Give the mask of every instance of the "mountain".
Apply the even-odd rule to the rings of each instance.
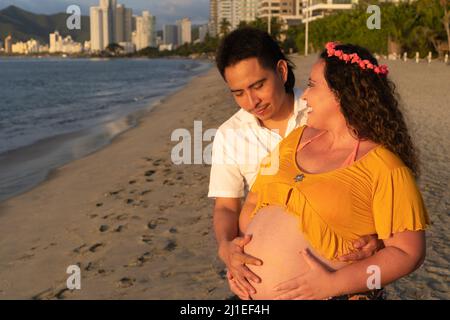
[[[51,15],[35,14],[21,9],[15,6],[10,6],[0,11],[0,39],[4,40],[11,33],[14,42],[19,41],[26,41],[32,38],[37,40],[42,43],[49,43],[49,34],[54,32],[57,29],[62,36],[71,35],[73,40],[82,43],[85,41],[90,39],[90,20],[88,16],[81,16],[81,30],[69,30],[66,25],[66,20],[71,15],[64,13],[60,13]]]

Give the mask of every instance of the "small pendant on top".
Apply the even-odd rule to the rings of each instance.
[[[299,182],[304,181],[302,180],[306,177],[302,174],[299,174],[294,178],[295,182]]]

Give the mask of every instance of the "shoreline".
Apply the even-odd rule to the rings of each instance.
[[[0,205],[0,231],[4,236],[0,240],[0,298],[41,299],[139,298],[158,299],[185,298],[187,294],[193,298],[217,299],[227,294],[221,265],[215,256],[215,243],[209,228],[209,217],[203,214],[209,212],[211,203],[204,191],[193,187],[198,179],[208,180],[209,166],[171,165],[170,150],[176,142],[169,141],[173,128],[186,128],[192,132],[194,120],[200,119],[214,127],[222,120],[225,104],[227,116],[235,111],[223,97],[227,92],[220,77],[213,68],[195,77],[180,90],[165,98],[160,104],[138,120],[137,126],[118,136],[105,148],[54,170],[50,178],[32,190],[5,201]],[[76,264],[81,265],[83,290],[70,292],[65,290],[66,268]],[[199,281],[185,275],[186,266],[180,265],[179,258],[185,259],[194,277],[206,277],[201,290],[192,288]],[[189,283],[178,293],[171,289],[164,293],[163,287],[172,287],[180,276]],[[205,110],[213,104],[221,110],[220,114],[212,114],[205,118]],[[189,234],[200,234],[202,239],[187,240]],[[40,270],[37,279],[33,270]],[[210,262],[198,264],[197,260]],[[176,181],[178,188],[172,187]],[[175,209],[181,205],[183,210]]]
[[[49,178],[55,170],[71,162],[90,155],[108,146],[119,136],[129,130],[134,128],[139,125],[139,119],[146,116],[155,108],[164,103],[167,98],[180,91],[194,78],[202,75],[208,72],[211,68],[205,61],[204,69],[198,73],[191,76],[187,82],[181,85],[176,86],[167,94],[163,96],[157,96],[153,98],[144,106],[139,109],[122,114],[109,121],[99,123],[94,126],[71,132],[59,134],[36,141],[30,144],[6,151],[0,154],[0,161],[3,167],[13,166],[20,159],[25,159],[29,162],[29,156],[42,163],[48,152],[58,153],[54,157],[45,159],[47,164],[33,167],[26,167],[19,171],[23,178],[18,181],[14,181],[13,185],[0,188],[0,205],[7,200],[24,193],[31,191]],[[2,192],[2,190],[10,187],[15,189],[12,191]],[[40,153],[40,158],[36,155]]]

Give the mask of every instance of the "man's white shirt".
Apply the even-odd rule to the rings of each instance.
[[[212,162],[208,197],[215,197],[238,198],[244,197],[246,190],[250,189],[256,177],[260,163],[279,143],[284,138],[276,132],[262,126],[255,116],[244,110],[241,109],[219,127],[214,139],[212,153]],[[306,102],[301,99],[301,90],[294,87],[294,113],[288,121],[285,137],[296,128],[306,124],[307,116],[307,109]]]

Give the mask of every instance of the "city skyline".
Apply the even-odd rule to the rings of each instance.
[[[174,24],[179,20],[185,17],[189,17],[194,25],[207,23],[209,18],[209,0],[166,0],[162,1],[158,0],[121,0],[120,2],[133,10],[133,15],[139,15],[145,10],[150,11],[153,15],[157,17],[157,22],[156,26],[158,30],[162,30],[164,24]],[[98,0],[40,0],[39,2],[31,0],[0,0],[0,10],[12,5],[14,5],[30,12],[41,14],[53,14],[63,12],[70,5],[79,5],[84,16],[89,16],[89,7],[98,5]]]

